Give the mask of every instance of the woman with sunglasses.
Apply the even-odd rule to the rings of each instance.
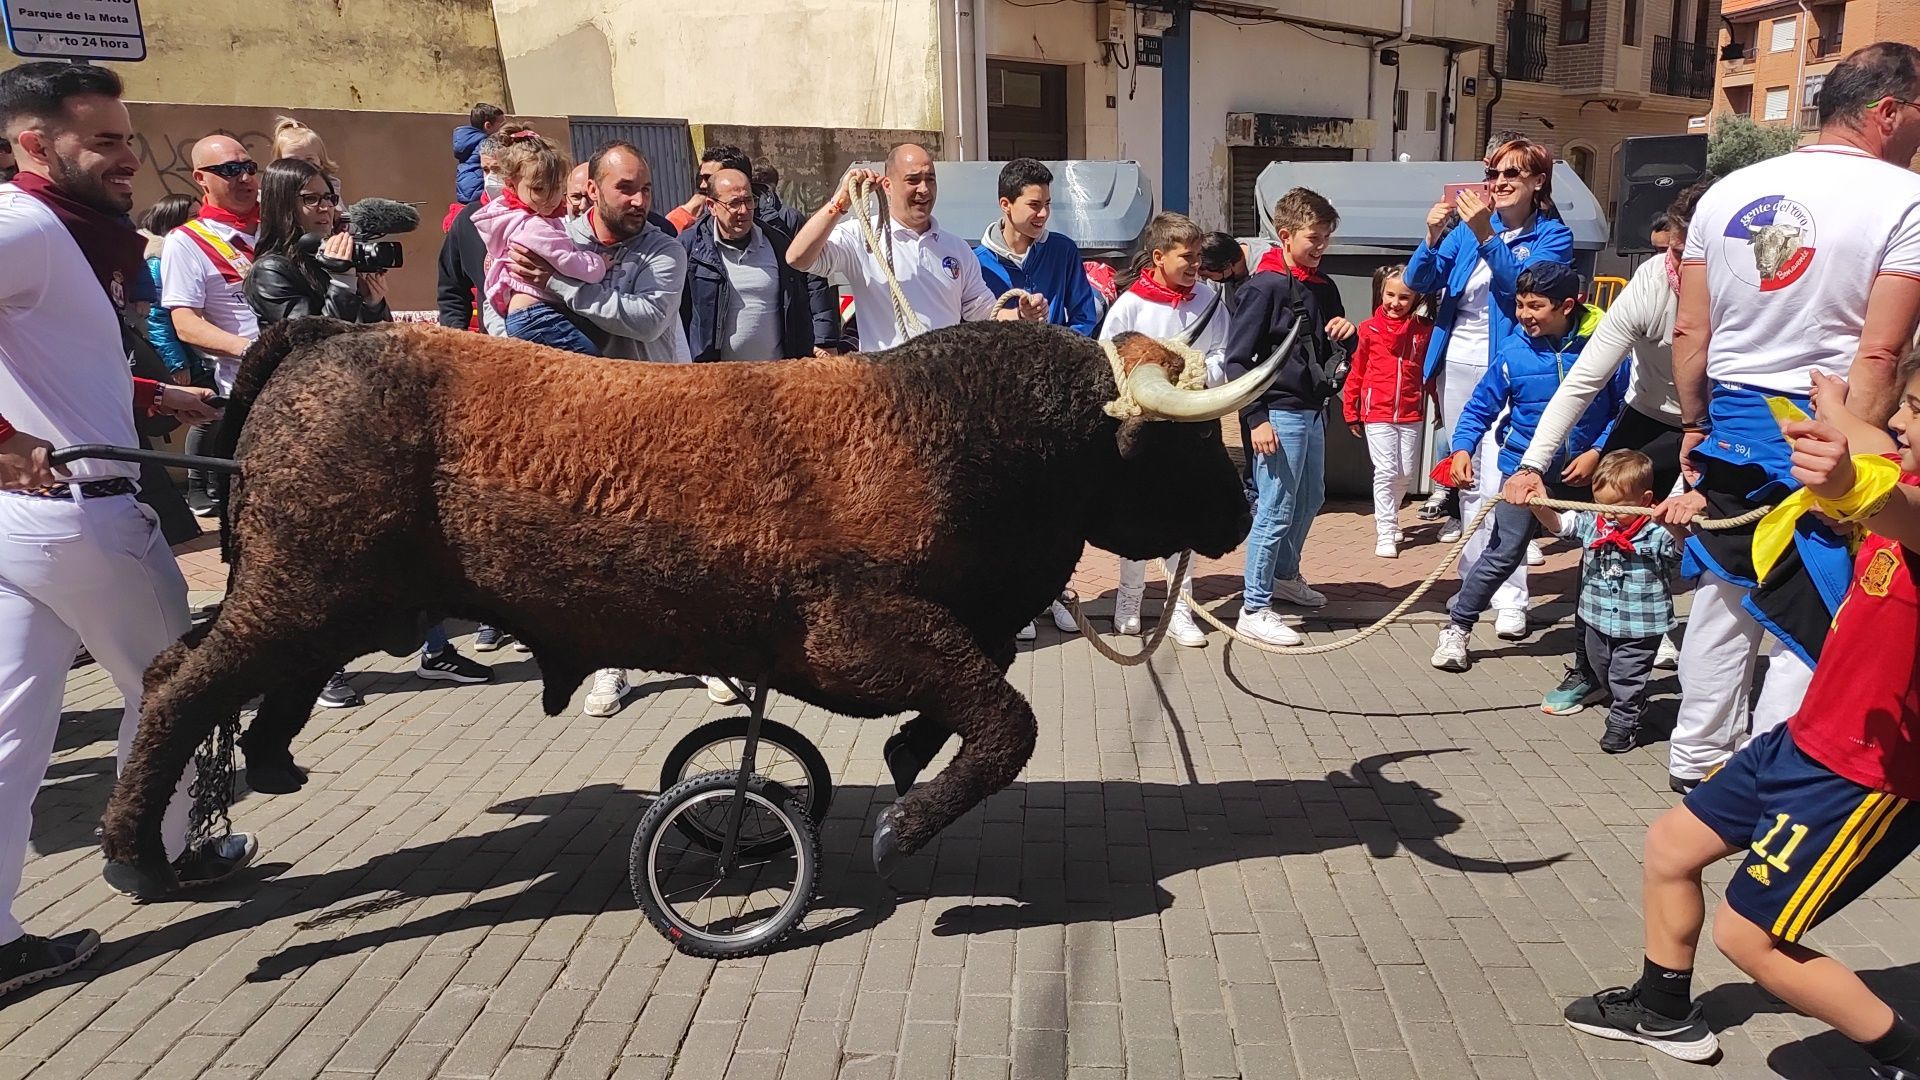
[[[279,159],[264,169],[261,182],[261,223],[255,250],[255,260],[245,280],[245,292],[263,328],[289,318],[323,315],[355,323],[390,321],[385,276],[381,273],[357,274],[352,267],[353,242],[349,234],[336,230],[340,220],[338,199],[322,169],[302,159]]]
[[[1551,156],[1543,146],[1519,137],[1497,145],[1486,159],[1485,184],[1435,204],[1427,218],[1428,234],[1408,262],[1403,280],[1417,293],[1442,293],[1425,365],[1426,379],[1438,392],[1445,430],[1449,436],[1499,344],[1515,329],[1515,285],[1523,268],[1542,261],[1572,266],[1572,231],[1551,212]],[[1526,568],[1523,564],[1494,594],[1496,635],[1514,641],[1526,637]],[[1487,498],[1497,497],[1500,481],[1491,433],[1476,458],[1474,490],[1461,490],[1460,520],[1470,520]],[[1479,555],[1485,532],[1469,543],[1460,569],[1463,579]],[[1457,522],[1442,531],[1441,540],[1452,540],[1460,527]],[[1447,231],[1444,223],[1457,209],[1460,223]]]

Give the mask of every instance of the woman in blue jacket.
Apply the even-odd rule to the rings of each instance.
[[[1514,139],[1497,146],[1486,158],[1486,198],[1473,189],[1460,194],[1457,204],[1437,203],[1428,216],[1428,236],[1410,259],[1404,277],[1409,286],[1420,293],[1444,293],[1439,305],[1425,366],[1426,379],[1437,387],[1448,440],[1466,403],[1489,366],[1497,344],[1505,340],[1514,326],[1515,285],[1521,271],[1530,264],[1548,262],[1572,266],[1572,233],[1551,211],[1551,155],[1544,147],[1525,139]],[[1493,600],[1496,634],[1516,640],[1526,635],[1526,572],[1523,564],[1501,587]],[[1469,520],[1485,500],[1497,496],[1500,474],[1492,459],[1490,443],[1480,448],[1487,457],[1471,490],[1461,490],[1460,517],[1441,533],[1443,542],[1456,537],[1460,520]],[[1466,575],[1484,547],[1484,531],[1467,546],[1461,572]],[[1462,222],[1449,231],[1441,230],[1445,219],[1457,208]]]

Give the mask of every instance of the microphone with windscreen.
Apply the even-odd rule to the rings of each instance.
[[[386,236],[411,232],[419,226],[419,213],[410,204],[376,197],[359,200],[348,207],[344,214],[349,232],[355,240],[353,262],[356,271],[364,273],[382,272],[400,268],[405,263],[401,243],[380,239]]]

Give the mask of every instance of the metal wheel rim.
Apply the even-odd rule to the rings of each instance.
[[[806,765],[782,744],[762,736],[753,771],[755,775],[778,783],[792,794],[804,810],[811,806],[812,787]],[[745,742],[744,735],[715,740],[702,746],[688,758],[673,782],[678,783],[702,774],[738,770],[741,764]],[[720,747],[737,747],[741,750],[730,754],[717,752]]]
[[[677,907],[662,893],[658,870],[662,840],[672,832],[676,817],[696,805],[735,794],[731,787],[701,793],[678,804],[660,823],[648,847],[647,870],[647,888],[659,909],[671,923],[685,934],[716,942],[733,943],[749,939],[767,925],[788,920],[805,904],[806,898],[800,888],[798,869],[802,837],[790,825],[784,829],[792,839],[792,846],[776,857],[785,857],[790,852],[796,863],[795,881],[787,899],[768,916],[749,928],[731,933],[716,933],[694,926],[681,917]],[[770,800],[750,789],[745,794],[746,798],[764,808],[783,824],[787,821]],[[743,895],[747,898],[772,889],[750,891]],[[707,853],[717,864],[718,854]],[[710,884],[718,884],[721,879],[716,879]]]

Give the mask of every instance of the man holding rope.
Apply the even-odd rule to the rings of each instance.
[[[1852,411],[1874,425],[1885,425],[1897,402],[1895,368],[1920,321],[1920,178],[1905,167],[1920,146],[1920,48],[1881,42],[1853,53],[1830,74],[1819,97],[1820,134],[1814,143],[1731,174],[1701,198],[1688,231],[1673,338],[1673,365],[1681,422],[1681,468],[1695,489],[1665,502],[1655,516],[1680,527],[1704,510],[1717,518],[1775,502],[1799,487],[1789,470],[1791,447],[1779,434],[1778,417],[1810,414],[1820,376],[1848,376]],[[1700,574],[1679,663],[1684,691],[1670,746],[1670,786],[1685,793],[1728,759],[1745,737],[1771,730],[1797,709],[1851,573],[1847,539],[1810,516],[1801,520],[1786,554],[1764,579],[1754,571],[1752,527],[1697,533],[1687,544],[1688,571]],[[1763,632],[1781,641],[1749,725],[1748,692]]]
[[[851,169],[841,190],[807,221],[795,236],[786,255],[790,267],[824,277],[836,275],[848,281],[862,320],[862,352],[887,349],[923,332],[967,321],[1016,318],[1039,322],[1047,320],[1049,298],[1023,293],[1016,307],[1002,308],[985,284],[972,245],[960,236],[941,229],[933,216],[937,185],[934,162],[923,147],[904,143],[889,151],[883,176],[866,169]],[[882,193],[883,219],[878,223],[839,220],[873,188]]]

